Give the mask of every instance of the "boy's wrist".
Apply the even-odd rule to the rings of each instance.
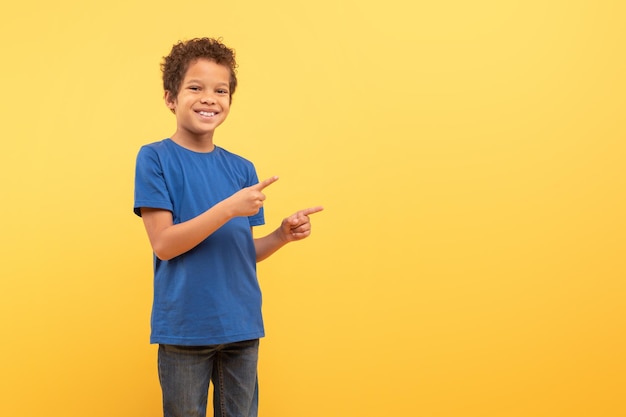
[[[227,221],[235,217],[234,213],[234,209],[230,203],[229,205],[228,199],[219,202],[212,207],[212,210],[214,210],[215,214]]]
[[[285,231],[283,227],[279,227],[274,232],[281,245],[282,246],[290,242],[289,236]]]

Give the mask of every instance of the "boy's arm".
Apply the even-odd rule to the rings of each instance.
[[[311,232],[311,225],[309,215],[322,211],[323,207],[319,206],[302,210],[284,219],[281,224],[280,227],[265,237],[254,239],[254,243],[256,252],[256,260],[259,262],[267,258],[289,242],[300,240],[309,236]]]
[[[228,198],[218,203],[203,213],[183,223],[173,224],[172,213],[168,210],[149,208],[141,208],[142,217],[153,251],[159,259],[169,260],[188,251],[196,246],[232,218],[240,216],[250,216],[256,214],[263,204],[266,196],[261,192],[265,187],[276,181],[278,177],[272,177],[253,186],[242,189]]]

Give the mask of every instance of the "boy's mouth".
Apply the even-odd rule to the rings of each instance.
[[[198,113],[202,116],[207,117],[212,117],[216,115],[216,112],[199,111]]]

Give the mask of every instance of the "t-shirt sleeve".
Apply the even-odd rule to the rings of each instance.
[[[140,208],[145,207],[163,209],[173,211],[173,206],[167,188],[160,161],[158,155],[154,149],[144,146],[139,151],[136,161],[134,200],[134,213],[141,217]]]
[[[262,206],[255,215],[248,217],[249,222],[251,227],[256,226],[265,225],[264,213],[264,209]],[[248,175],[248,181],[249,183],[245,186],[251,186],[259,183],[258,177],[255,169],[254,165],[250,164],[250,167]]]

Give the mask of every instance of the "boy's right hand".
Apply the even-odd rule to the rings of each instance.
[[[256,214],[263,205],[263,202],[266,198],[262,191],[268,186],[278,180],[278,176],[273,176],[252,186],[244,188],[231,196],[224,202],[227,202],[232,211],[233,217],[246,216],[251,216]]]

